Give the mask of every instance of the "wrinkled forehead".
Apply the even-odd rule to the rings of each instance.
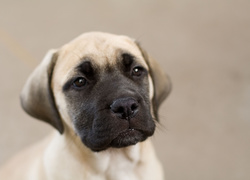
[[[137,62],[143,66],[148,70],[148,67],[142,56],[141,52],[136,44],[133,39],[125,36],[119,36],[110,34],[102,33],[92,33],[88,34],[85,34],[79,37],[62,47],[59,53],[58,63],[60,67],[61,71],[68,72],[75,66],[76,66],[86,59],[90,59],[97,65],[101,67],[107,65],[107,63],[114,66],[121,58],[122,54],[129,54],[133,56]]]

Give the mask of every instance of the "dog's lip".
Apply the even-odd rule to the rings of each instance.
[[[116,138],[121,137],[121,138],[124,137],[128,136],[132,136],[139,132],[140,134],[140,130],[132,128],[130,128],[125,130],[121,132],[120,132]]]
[[[120,132],[110,143],[111,147],[119,148],[126,147],[132,145],[134,145],[139,142],[144,141],[147,137],[143,132],[142,130],[131,128],[125,130]]]

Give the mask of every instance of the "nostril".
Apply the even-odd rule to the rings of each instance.
[[[119,107],[116,111],[115,109],[115,113],[123,113],[125,111],[123,107]]]
[[[138,108],[138,104],[134,103],[131,105],[131,110],[134,111]]]
[[[138,101],[137,101],[133,98],[121,98],[116,100],[111,104],[110,108],[112,112],[116,114],[119,118],[126,119],[128,119],[134,117],[137,112],[137,110],[139,106]]]

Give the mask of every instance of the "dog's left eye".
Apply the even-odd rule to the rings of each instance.
[[[134,69],[133,67],[132,74],[134,76],[141,76],[143,72],[143,68],[139,67],[135,67]]]
[[[87,81],[85,78],[81,77],[80,77],[76,79],[73,83],[74,86],[78,88],[82,87],[86,85]]]

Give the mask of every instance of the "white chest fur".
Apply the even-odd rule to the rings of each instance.
[[[75,142],[71,142],[65,141],[65,138],[60,137],[56,135],[46,150],[44,156],[44,169],[46,176],[47,180],[68,180],[73,178],[75,180],[153,180],[163,180],[163,174],[161,166],[158,161],[155,155],[153,147],[151,144],[150,140],[146,140],[145,142],[132,146],[126,148],[114,149],[111,148],[105,151],[99,152],[92,152],[88,149],[79,144],[76,146]]]

